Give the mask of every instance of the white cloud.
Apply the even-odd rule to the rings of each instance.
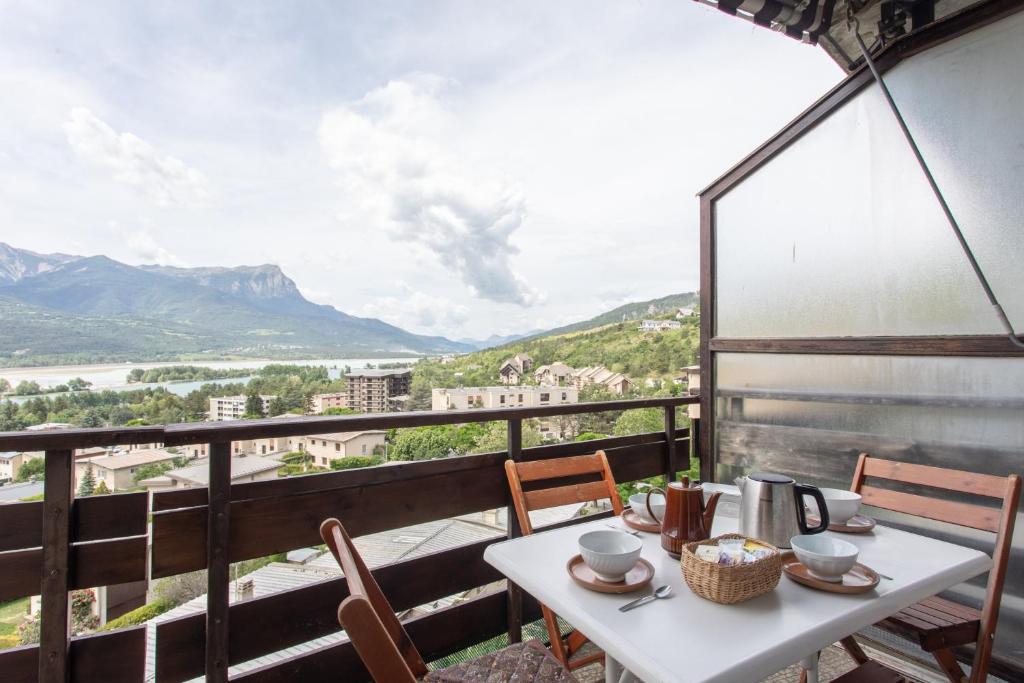
[[[487,170],[453,154],[443,142],[455,123],[442,98],[453,83],[432,75],[417,75],[376,88],[357,101],[331,109],[322,118],[318,136],[330,166],[339,172],[341,185],[350,199],[361,202],[373,214],[384,219],[394,240],[417,244],[429,249],[481,299],[527,306],[543,298],[512,269],[511,259],[519,250],[510,240],[526,216],[526,201],[516,183],[488,175]]]
[[[133,262],[164,265],[184,265],[179,258],[164,246],[155,236],[151,225],[145,224],[141,227],[133,228],[126,228],[115,222],[110,222],[110,229],[120,237],[123,245],[130,254]]]
[[[203,204],[208,196],[207,181],[203,174],[175,157],[163,155],[146,141],[128,132],[119,133],[85,107],[76,107],[71,110],[68,120],[62,125],[69,144],[78,157],[109,172],[114,180],[132,186],[160,206]]]
[[[359,312],[361,316],[378,318],[395,325],[417,332],[431,332],[444,329],[449,335],[462,328],[470,317],[470,311],[466,306],[457,304],[443,298],[432,296],[417,290],[404,282],[397,282],[395,288],[398,292],[398,297],[383,297],[364,305]]]

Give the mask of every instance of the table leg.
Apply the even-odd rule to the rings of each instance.
[[[605,653],[605,683],[639,683],[638,679],[611,656]]]
[[[820,652],[816,652],[800,661],[806,673],[805,683],[818,683],[818,669]]]

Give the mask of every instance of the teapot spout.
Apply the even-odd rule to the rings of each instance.
[[[705,528],[710,535],[714,516],[719,500],[722,494],[720,491],[717,491],[712,493],[705,504],[705,508],[703,514],[703,520]]]

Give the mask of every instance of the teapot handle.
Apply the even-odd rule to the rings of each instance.
[[[802,534],[807,535],[815,534],[823,532],[828,528],[830,521],[827,506],[824,498],[820,490],[815,486],[803,484],[796,484],[795,487],[798,525]],[[819,510],[820,522],[817,526],[809,528],[807,524],[805,508],[802,500],[803,496],[809,496],[815,499]]]
[[[663,518],[659,519],[654,513],[650,505],[650,496],[656,492],[660,493],[667,501],[667,494],[663,489],[656,487],[652,487],[648,492],[645,498],[645,505],[648,513],[651,518],[656,520],[659,524],[663,522]]]

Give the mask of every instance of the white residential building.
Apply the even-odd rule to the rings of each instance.
[[[573,387],[565,387],[543,385],[539,386],[496,386],[453,388],[440,388],[432,390],[432,410],[466,410],[476,408],[526,408],[574,403],[578,402],[578,391]]]
[[[681,327],[681,323],[676,320],[643,320],[638,328],[640,331],[651,332],[657,332],[682,328]]]
[[[129,490],[137,486],[135,475],[138,469],[146,465],[171,462],[178,457],[182,457],[183,453],[160,449],[151,450],[115,451],[109,454],[75,460],[75,480],[74,485],[76,490],[85,471],[91,466],[96,485],[103,481],[109,491]]]
[[[376,451],[382,451],[385,446],[386,430],[369,430],[360,432],[345,432],[314,435],[303,438],[304,450],[313,456],[313,464],[320,467],[329,467],[332,461],[351,456],[373,456]]]
[[[246,412],[245,408],[247,399],[243,394],[239,396],[211,397],[209,401],[209,421],[216,421],[235,420],[242,418]],[[263,413],[268,414],[271,401],[277,397],[270,395],[260,395]]]

